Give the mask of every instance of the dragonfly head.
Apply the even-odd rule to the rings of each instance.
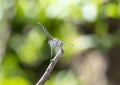
[[[53,38],[54,45],[58,47],[62,47],[63,46],[63,42],[57,39],[58,38]]]

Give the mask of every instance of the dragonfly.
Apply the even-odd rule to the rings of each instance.
[[[60,40],[56,38],[52,37],[52,36],[43,25],[39,22],[40,27],[49,39],[48,44],[50,45],[51,55],[51,59],[53,55],[53,52],[57,53],[60,49],[63,49],[63,42]]]
[[[63,45],[68,45],[73,47],[72,50],[76,49],[75,50],[75,54],[76,53],[83,49],[83,50],[86,49],[96,46],[95,42],[94,44],[93,42],[94,36],[83,36],[79,38],[79,42],[77,41],[76,40],[75,44],[69,43],[64,42],[58,39],[53,37],[41,23],[39,23],[41,29],[42,29],[49,39],[48,44],[50,45],[51,55],[51,59],[53,55],[53,52],[57,53],[59,49],[61,49],[62,48],[63,50]]]

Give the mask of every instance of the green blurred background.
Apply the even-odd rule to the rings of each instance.
[[[51,35],[61,40],[66,43],[64,47],[66,51],[57,64],[51,75],[50,79],[47,81],[45,85],[111,85],[109,84],[116,85],[120,85],[120,62],[119,64],[120,58],[120,4],[120,0],[0,0],[0,85],[34,85],[39,79],[42,75],[49,64],[50,60],[50,48],[48,44],[48,39],[47,37],[37,23],[40,22],[47,28]],[[73,44],[74,46],[70,45]]]

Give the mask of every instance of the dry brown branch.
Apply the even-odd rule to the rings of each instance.
[[[63,54],[64,52],[63,48],[59,49],[58,53],[56,55],[51,61],[48,67],[43,75],[36,84],[37,85],[44,85],[44,84],[48,79],[50,76],[50,75],[54,68],[56,64],[60,58]]]

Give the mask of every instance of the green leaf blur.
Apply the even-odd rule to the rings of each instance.
[[[86,80],[84,80],[83,76],[76,75],[77,72],[79,74],[78,70],[76,73],[74,72],[75,68],[74,63],[77,67],[77,62],[73,62],[76,56],[85,51],[93,48],[98,50],[106,54],[110,52],[110,49],[116,46],[120,45],[120,0],[0,0],[0,85],[34,85],[39,79],[42,75],[49,64],[50,60],[50,47],[47,40],[49,40],[40,27],[39,28],[38,22],[41,22],[45,26],[52,36],[61,40],[64,44],[65,52],[59,61],[57,65],[50,76],[50,80],[47,81],[45,85],[87,85]],[[91,70],[86,68],[87,70],[89,71]]]

